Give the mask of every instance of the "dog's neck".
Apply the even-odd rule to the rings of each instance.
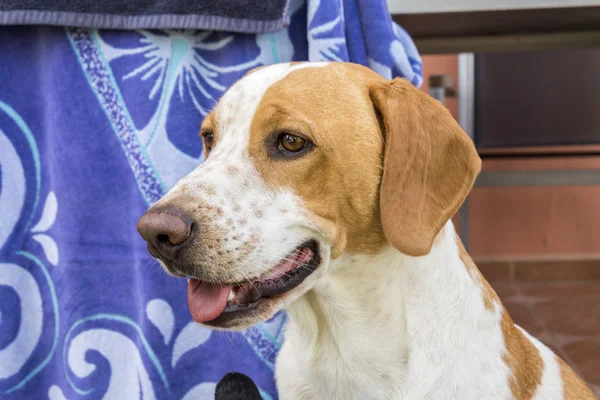
[[[422,257],[409,257],[390,247],[375,256],[343,256],[333,262],[327,275],[316,287],[288,308],[291,321],[286,337],[296,349],[304,349],[303,354],[294,356],[318,369],[322,365],[333,365],[327,360],[334,358],[338,365],[345,365],[349,371],[361,369],[360,374],[366,375],[362,382],[385,382],[386,378],[400,384],[416,379],[420,381],[420,387],[427,388],[427,381],[435,382],[456,358],[456,348],[475,348],[492,344],[486,336],[498,324],[502,305],[494,303],[492,309],[484,303],[485,289],[464,263],[453,225],[449,222],[440,233],[430,253]],[[486,323],[490,325],[490,330],[485,328]]]

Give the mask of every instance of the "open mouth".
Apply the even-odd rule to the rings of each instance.
[[[244,314],[256,308],[263,300],[283,295],[300,285],[306,278],[316,270],[320,263],[320,255],[316,241],[312,240],[299,246],[279,262],[275,267],[265,274],[255,279],[234,284],[213,284],[193,278],[188,281],[188,303],[190,311],[194,320],[201,323],[224,319]]]

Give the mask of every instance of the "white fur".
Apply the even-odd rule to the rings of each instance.
[[[501,358],[506,350],[501,327],[501,307],[498,303],[493,311],[486,310],[480,286],[473,281],[460,258],[453,227],[450,221],[441,234],[437,244],[429,255],[417,258],[408,257],[391,248],[377,256],[343,256],[331,264],[329,273],[318,282],[315,288],[288,308],[291,319],[285,335],[285,342],[277,361],[276,375],[281,400],[316,399],[411,399],[508,399],[513,398],[507,382],[511,372]]]

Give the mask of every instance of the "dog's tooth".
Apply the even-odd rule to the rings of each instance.
[[[231,289],[228,299],[228,301],[230,301],[234,299],[235,295],[234,291],[235,290]]]

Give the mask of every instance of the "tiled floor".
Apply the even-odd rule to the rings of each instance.
[[[600,281],[595,280],[584,281],[522,282],[512,279],[491,282],[515,322],[547,345],[572,366],[577,373],[584,378],[600,399]]]

